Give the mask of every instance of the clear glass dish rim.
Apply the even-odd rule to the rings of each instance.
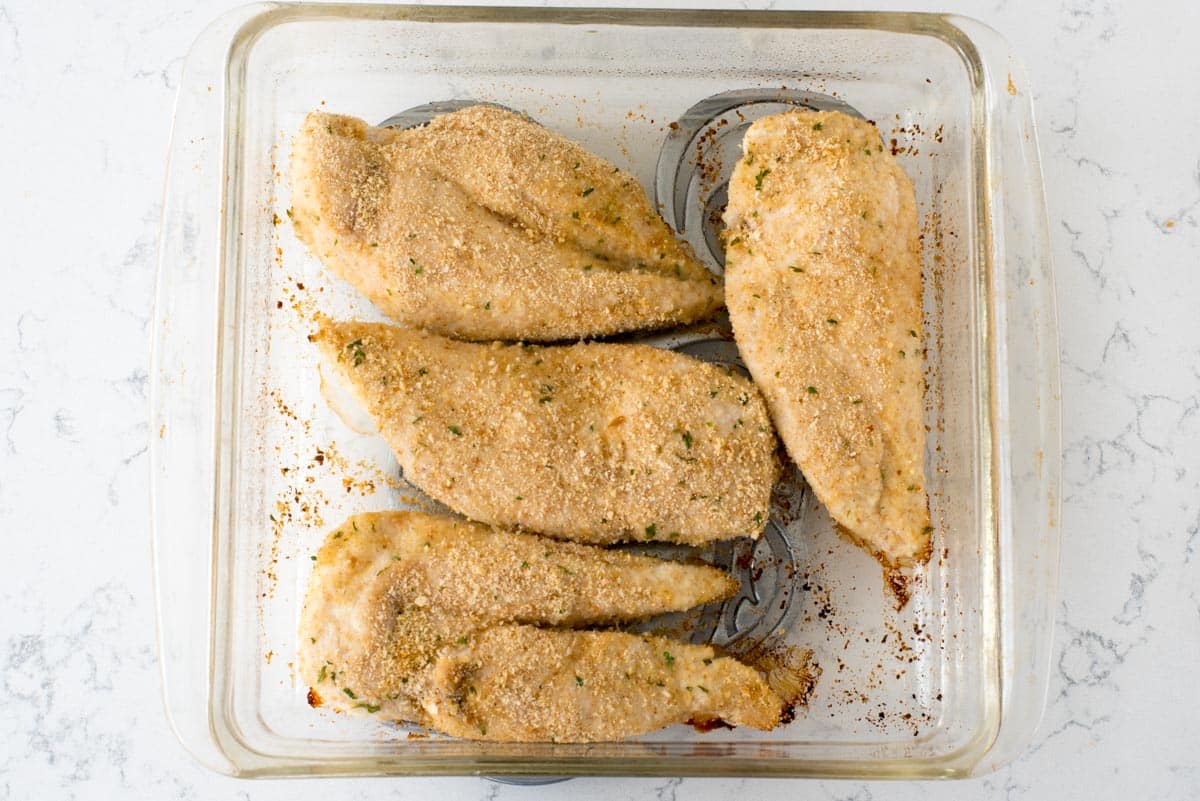
[[[987,742],[973,743],[969,753],[941,759],[864,762],[729,758],[718,761],[679,757],[595,759],[372,757],[313,761],[247,752],[218,725],[221,593],[229,591],[221,576],[220,546],[222,494],[220,475],[228,457],[229,432],[220,427],[236,376],[238,336],[229,328],[239,301],[225,284],[228,254],[236,252],[236,226],[229,225],[222,210],[238,207],[221,187],[235,184],[238,119],[226,111],[241,104],[239,73],[256,38],[277,24],[298,20],[333,19],[748,28],[868,29],[935,36],[955,49],[974,76],[974,103],[979,213],[988,229],[980,281],[982,326],[990,342],[1004,341],[1003,263],[1006,258],[1024,258],[1034,265],[1043,281],[1029,301],[1042,311],[1037,352],[1045,369],[1037,386],[1040,452],[1047,457],[1037,499],[1049,523],[1039,550],[1042,560],[1037,599],[1051,607],[1057,578],[1059,434],[1057,343],[1047,232],[1031,106],[1027,99],[1012,112],[1029,132],[1018,148],[1028,180],[1025,197],[1035,230],[1030,243],[1008,241],[995,226],[999,196],[1013,182],[993,164],[999,150],[994,134],[1006,132],[996,84],[998,76],[980,51],[982,46],[1007,58],[1009,88],[1015,74],[1025,86],[1024,74],[1000,38],[980,23],[949,15],[895,12],[764,11],[372,5],[267,3],[235,9],[215,22],[193,45],[180,89],[160,242],[151,399],[151,469],[159,643],[168,715],[180,739],[206,765],[240,775],[438,775],[491,773],[501,775],[725,775],[907,778],[964,776],[993,768],[1013,757],[1034,732],[1044,702],[1050,631],[1044,610],[1008,609],[998,601],[995,635],[1001,656],[1001,706]],[[210,456],[215,475],[208,482],[210,568],[205,581],[175,583],[179,548],[165,534],[176,529],[163,488],[178,490],[181,479],[171,440],[177,438],[184,450]],[[168,628],[182,619],[179,588],[206,593],[209,603],[200,617],[207,621],[205,688],[209,702],[201,715],[189,707],[181,662],[198,658],[194,648],[181,647]],[[191,333],[209,349],[214,375],[188,385],[212,403],[186,407],[207,416],[190,442],[180,433],[179,369],[171,369],[182,342]],[[184,213],[180,187],[194,191],[215,180],[217,205],[200,213],[216,219],[224,240],[207,244],[187,241],[175,215]],[[1001,468],[1009,463],[1011,443],[1000,433],[989,434],[988,468],[996,513],[990,517],[993,534],[999,541],[1005,506],[1016,504]],[[1000,395],[1010,376],[1000,371],[995,345],[980,353],[989,424],[996,432],[1013,412]],[[215,279],[213,305],[184,312],[173,300],[181,285],[180,269],[170,261],[181,254],[191,256],[192,279]],[[1009,674],[1014,663],[999,640],[1020,620],[1038,635],[1022,689]],[[181,178],[181,162],[206,157],[199,174]],[[997,583],[1010,605],[1020,605],[997,568]],[[241,757],[234,765],[230,749]]]

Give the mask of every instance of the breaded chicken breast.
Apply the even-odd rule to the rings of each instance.
[[[763,118],[749,127],[743,142],[744,156],[732,174],[726,213],[726,295],[738,347],[754,379],[763,392],[786,448],[834,519],[889,568],[926,560],[931,544],[924,474],[922,286],[916,207],[912,184],[870,124],[837,112],[796,111]]]
[[[691,544],[744,536],[757,537],[767,521],[770,492],[779,472],[775,437],[761,396],[750,382],[728,371],[683,355],[647,346],[591,343],[545,347],[460,342],[419,331],[372,323],[326,323],[313,338],[321,349],[329,377],[350,388],[369,412],[397,457],[407,479],[450,508],[473,519],[591,543],[610,543],[625,540],[663,540]]]
[[[620,738],[691,718],[716,718],[768,727],[778,721],[782,704],[756,672],[729,659],[714,659],[709,649],[629,634],[555,631],[534,627],[629,621],[726,598],[737,586],[723,571],[701,565],[686,565],[503,530],[447,516],[410,512],[355,515],[329,534],[315,561],[300,625],[300,677],[310,686],[310,703],[432,726],[451,734],[488,739],[581,741]],[[593,682],[585,694],[555,692],[566,669]],[[542,697],[523,729],[515,719],[521,698]],[[639,679],[624,696],[617,689],[635,670]],[[595,706],[578,705],[582,696]]]
[[[420,129],[400,130],[371,127],[361,120],[318,112],[309,114],[294,142],[291,157],[292,217],[297,235],[333,273],[354,285],[393,320],[457,338],[544,341],[582,338],[689,323],[712,316],[722,305],[721,285],[659,217],[636,179],[595,155],[512,112],[481,105],[445,115]]]
[[[546,630],[527,626],[497,626],[483,631],[440,653],[421,703],[435,729],[463,738],[511,741],[588,742],[615,740],[649,732],[675,723],[719,721],[764,730],[775,728],[784,717],[784,703],[759,672],[729,657],[717,657],[711,647],[685,644],[659,637],[612,632]]]

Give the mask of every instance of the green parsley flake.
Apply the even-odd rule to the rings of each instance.
[[[365,360],[366,356],[363,348],[361,339],[356,339],[347,345],[346,349],[351,351],[354,366],[360,366]]]

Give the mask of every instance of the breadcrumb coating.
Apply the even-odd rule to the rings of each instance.
[[[762,389],[784,445],[836,522],[888,567],[903,567],[928,558],[931,532],[924,476],[922,286],[916,207],[913,186],[872,125],[837,112],[797,111],[761,118],[748,129],[743,142],[744,153],[731,178],[725,221],[727,301],[738,347],[757,385]]]
[[[400,130],[373,127],[358,119],[319,112],[309,114],[294,142],[291,157],[292,218],[297,235],[333,273],[351,283],[393,320],[462,339],[545,341],[585,338],[701,321],[715,313],[723,303],[722,286],[660,218],[636,179],[600,158],[512,112],[481,105],[444,115],[423,128]]]
[[[590,343],[546,347],[459,342],[423,332],[375,323],[326,323],[314,337],[331,372],[354,391],[395,453],[407,479],[455,511],[476,520],[592,543],[658,539],[687,544],[759,534],[767,522],[771,489],[779,473],[775,438],[762,397],[751,383],[732,372],[675,352],[639,345]]]
[[[315,559],[300,626],[300,676],[310,687],[310,700],[334,709],[423,724],[457,736],[505,740],[590,741],[619,739],[680,721],[718,719],[767,729],[779,722],[783,704],[757,672],[730,659],[717,659],[710,648],[619,632],[582,632],[567,627],[629,621],[727,598],[738,584],[721,570],[701,565],[687,565],[505,530],[444,515],[408,511],[354,515],[330,533]]]

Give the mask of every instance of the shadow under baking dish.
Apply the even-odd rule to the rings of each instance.
[[[190,53],[176,116],[157,296],[152,441],[157,596],[168,711],[182,740],[206,765],[238,775],[673,775],[940,777],[983,772],[1012,757],[1032,733],[1043,703],[1057,559],[1057,356],[1039,175],[1028,100],[1014,89],[1024,76],[996,35],[970,20],[929,15],[449,8],[400,6],[262,5],[232,11],[207,30]],[[382,319],[354,290],[328,276],[290,231],[286,171],[290,138],[315,107],[373,120],[446,98],[473,98],[517,109],[626,169],[656,194],[663,214],[719,272],[715,222],[741,117],[823,97],[870,118],[913,180],[922,216],[928,443],[926,469],[934,526],[935,556],[915,580],[909,605],[896,611],[874,560],[842,539],[794,472],[779,488],[766,537],[710,550],[708,557],[738,570],[743,587],[735,601],[668,625],[730,648],[771,640],[813,653],[822,673],[808,708],[776,731],[669,729],[625,742],[583,745],[481,743],[448,739],[308,707],[293,671],[297,622],[313,554],[328,529],[353,512],[428,505],[400,476],[394,459],[380,438],[348,428],[323,399],[309,334],[315,315]],[[736,364],[726,324],[717,323],[638,340]]]

